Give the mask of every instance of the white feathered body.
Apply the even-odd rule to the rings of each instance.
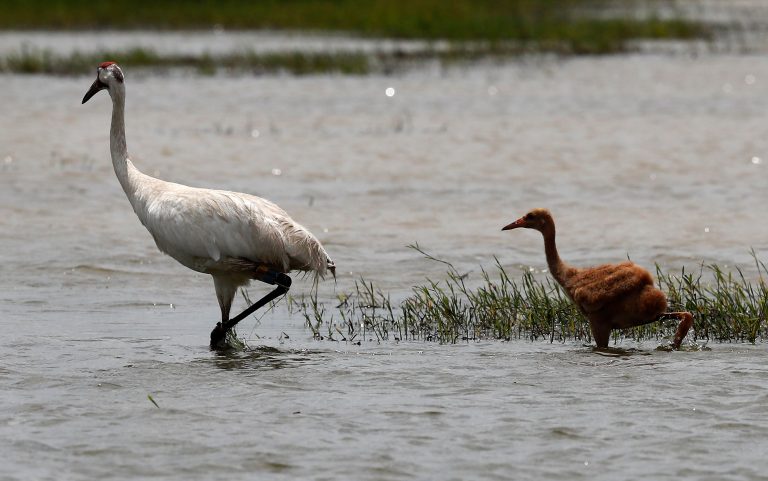
[[[128,156],[125,134],[125,88],[123,71],[113,62],[103,62],[97,70],[97,79],[83,98],[83,104],[99,90],[108,89],[113,105],[110,129],[110,151],[115,173],[137,216],[153,237],[159,249],[189,268],[212,276],[222,315],[222,322],[226,322],[237,289],[255,278],[274,285],[277,281],[276,272],[286,274],[293,270],[312,271],[323,277],[329,269],[333,274],[335,266],[320,243],[307,229],[295,222],[278,205],[258,197],[241,193],[190,187],[161,180],[144,174],[134,167]],[[280,287],[286,290],[291,286],[289,279]]]
[[[214,275],[247,275],[254,265],[263,265],[275,271],[286,273],[293,270],[313,271],[322,277],[333,264],[320,242],[305,228],[291,219],[285,211],[272,202],[256,196],[235,192],[197,188],[164,181],[142,174],[127,160],[128,186],[125,190],[136,214],[153,237],[159,249],[193,270]]]

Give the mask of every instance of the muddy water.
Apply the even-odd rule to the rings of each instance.
[[[66,78],[0,75],[0,277],[0,407],[0,479],[144,479],[587,479],[766,479],[766,346],[710,344],[707,351],[660,352],[656,341],[627,345],[615,356],[598,355],[582,345],[517,342],[442,346],[425,343],[365,343],[360,346],[312,341],[299,316],[290,316],[283,305],[240,329],[254,350],[225,357],[208,352],[205,341],[218,312],[210,278],[190,272],[158,253],[121,192],[108,157],[109,102],[105,93],[80,106],[92,77]],[[499,228],[534,206],[547,206],[555,213],[562,258],[579,265],[626,258],[671,269],[708,262],[741,266],[753,277],[749,248],[768,259],[768,233],[764,207],[768,202],[768,63],[758,56],[637,56],[480,64],[448,70],[426,68],[390,77],[192,77],[128,71],[128,147],[138,168],[170,181],[256,193],[278,202],[322,239],[339,267],[339,283],[326,282],[321,295],[328,299],[364,274],[396,294],[444,269],[404,247],[414,241],[473,276],[496,257],[512,270],[545,267],[540,236],[532,232],[500,233]],[[293,291],[308,292],[312,281],[298,278]]]

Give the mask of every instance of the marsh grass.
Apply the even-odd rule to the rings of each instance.
[[[438,281],[427,279],[422,284],[412,287],[410,294],[395,302],[372,282],[364,279],[357,280],[351,292],[338,295],[336,305],[330,306],[319,300],[316,288],[311,294],[290,299],[291,310],[301,314],[315,338],[352,342],[394,340],[416,340],[446,343],[485,339],[507,340],[516,339],[543,340],[554,342],[577,341],[592,342],[589,323],[573,305],[559,285],[550,278],[538,279],[530,272],[524,272],[519,279],[513,279],[497,259],[492,271],[482,270],[478,280],[472,280],[449,263],[431,256],[416,246],[411,246],[429,258],[447,265],[446,277]],[[701,265],[696,272],[666,273],[656,266],[658,287],[668,295],[671,310],[686,310],[692,312],[695,319],[694,330],[689,333],[689,340],[741,341],[752,342],[765,339],[768,326],[768,287],[763,279],[768,273],[768,267],[753,254],[760,278],[757,282],[750,282],[739,268],[729,273],[716,265]],[[614,332],[614,341],[624,338],[640,341],[652,339],[661,341],[672,337],[677,325],[677,321],[669,320]]]
[[[67,55],[58,55],[46,50],[25,48],[0,59],[0,72],[8,72],[28,74],[51,74],[78,75],[93,71],[98,62],[108,59],[117,61],[123,66],[129,68],[153,68],[163,70],[175,68],[191,68],[204,75],[213,74],[220,70],[225,70],[258,74],[282,72],[298,75],[317,73],[365,74],[371,70],[369,57],[363,54],[343,52],[337,53],[315,53],[301,52],[259,53],[248,51],[219,55],[202,54],[198,55],[184,55],[180,54],[162,55],[151,49],[135,48],[122,51],[104,51],[85,53],[77,52]]]
[[[108,2],[96,2],[84,0],[5,0],[0,18],[0,29],[197,29],[201,28],[260,29],[349,32],[357,35],[373,37],[495,41],[516,40],[539,44],[543,47],[553,44],[568,44],[573,51],[599,51],[620,49],[627,41],[639,38],[688,39],[706,37],[707,29],[700,25],[680,20],[638,15],[638,9],[651,7],[660,2],[669,7],[673,2],[657,0],[509,0],[371,0],[263,0],[258,2],[243,0],[200,1],[168,0],[161,2],[149,0],[115,0]]]
[[[507,42],[484,42],[450,43],[446,45],[426,44],[420,49],[367,52],[345,51],[314,52],[294,51],[259,53],[252,50],[245,50],[223,54],[162,54],[150,48],[137,48],[56,54],[48,50],[24,47],[18,51],[0,57],[0,72],[28,74],[79,75],[93,70],[98,63],[107,59],[116,61],[132,71],[150,68],[160,73],[175,69],[190,69],[202,75],[211,75],[221,72],[260,74],[285,73],[295,75],[322,74],[363,75],[374,74],[388,74],[435,61],[443,66],[464,65],[486,60],[502,60],[523,55],[545,52],[565,55],[577,53],[612,53],[618,49],[606,47],[598,52],[587,50],[564,43],[550,43],[545,46],[513,41]],[[627,51],[630,47],[624,46],[620,51]]]
[[[266,1],[224,0],[216,2],[121,0],[98,2],[79,0],[8,0],[3,3],[0,29],[211,29],[264,29],[321,32],[340,32],[367,37],[426,40],[426,47],[414,51],[398,50],[391,52],[299,52],[259,53],[248,51],[216,55],[205,53],[195,55],[163,54],[144,48],[56,55],[50,52],[27,49],[0,58],[0,72],[50,74],[79,74],[108,58],[129,67],[190,68],[202,74],[212,74],[221,69],[260,73],[286,72],[297,75],[315,73],[363,74],[392,71],[416,62],[433,61],[449,63],[533,53],[580,54],[602,54],[626,52],[636,48],[636,39],[670,40],[711,39],[712,31],[708,26],[679,19],[637,14],[637,6],[647,5],[649,0],[622,3],[610,0],[456,0],[449,2],[438,0],[318,0]],[[448,47],[435,48],[434,40],[448,41]],[[614,13],[605,15],[607,7]]]

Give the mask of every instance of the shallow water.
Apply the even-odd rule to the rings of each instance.
[[[645,350],[617,357],[601,357],[585,347],[520,342],[461,345],[405,344],[358,348],[342,345],[289,343],[230,356],[211,355],[204,347],[184,344],[182,329],[170,329],[171,338],[51,336],[4,342],[5,360],[0,427],[5,479],[115,479],[160,477],[168,479],[604,479],[766,479],[762,457],[768,426],[768,397],[765,392],[766,354],[763,346],[714,346],[711,351],[670,353]],[[150,392],[159,409],[146,398]]]
[[[765,345],[708,344],[709,351],[657,352],[658,341],[618,345],[627,352],[603,356],[582,345],[522,341],[445,346],[426,343],[364,342],[361,346],[315,341],[283,303],[259,320],[245,320],[240,332],[254,349],[227,357],[207,351],[207,335],[219,314],[210,278],[189,272],[159,253],[135,217],[114,176],[108,157],[109,102],[105,93],[80,106],[92,78],[0,75],[0,325],[4,333],[0,342],[0,479],[166,478],[171,479],[581,479],[766,479],[763,455],[768,437]],[[128,147],[138,168],[170,181],[256,193],[274,200],[319,236],[339,266],[339,283],[325,282],[320,295],[329,300],[363,274],[398,295],[428,276],[438,279],[444,269],[403,246],[415,242],[475,277],[497,257],[510,270],[545,267],[540,236],[532,232],[500,232],[499,228],[535,206],[548,206],[556,215],[561,256],[577,266],[626,258],[671,270],[707,262],[741,266],[754,277],[749,248],[768,260],[768,227],[765,223],[768,177],[768,64],[760,56],[634,56],[474,64],[468,69],[422,69],[391,77],[194,77],[128,72]],[[293,292],[308,292],[312,280],[298,278]]]

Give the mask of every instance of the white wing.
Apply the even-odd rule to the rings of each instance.
[[[270,265],[285,272],[292,270],[312,270],[323,276],[331,262],[319,241],[305,228],[291,219],[285,211],[270,201],[251,195],[226,191],[193,188],[144,176],[131,201],[139,218],[152,235],[160,249],[186,265],[185,260],[191,258],[211,259],[216,262],[228,258],[239,258]]]

